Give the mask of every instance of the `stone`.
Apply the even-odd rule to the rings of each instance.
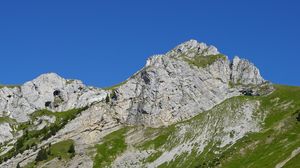
[[[164,55],[156,55],[148,59],[145,67],[130,78],[125,83],[115,90],[116,99],[113,103],[113,107],[123,123],[135,125],[138,124],[156,127],[167,125],[190,118],[202,112],[210,109],[224,100],[234,96],[241,95],[240,88],[236,87],[231,87],[229,83],[240,84],[247,89],[247,85],[260,85],[266,81],[261,77],[258,69],[251,63],[246,60],[237,57],[231,62],[225,55],[223,59],[218,59],[210,65],[204,68],[198,68],[192,66],[182,58],[182,54],[189,58],[199,56],[209,57],[220,54],[216,48],[193,40],[191,40],[176,47],[172,50]]]
[[[13,137],[12,131],[13,131],[9,123],[5,122],[1,123],[0,124],[0,142],[1,144],[14,138]]]
[[[243,59],[241,59],[237,56],[235,56],[232,63],[232,73],[231,77],[233,82],[237,84],[242,84],[247,85],[251,84],[258,85],[264,83],[265,81],[261,76],[259,70],[254,65],[247,60]]]
[[[28,115],[38,110],[45,109],[56,112],[57,111],[65,111],[76,108],[80,108],[91,105],[93,103],[102,101],[107,95],[106,91],[92,87],[88,87],[84,85],[81,81],[77,80],[67,80],[61,77],[54,73],[48,73],[42,75],[31,81],[27,82],[23,85],[17,88],[5,88],[0,89],[0,112],[7,112],[11,118],[15,119],[19,122],[24,122],[29,120]]]

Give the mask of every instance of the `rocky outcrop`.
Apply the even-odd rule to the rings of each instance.
[[[233,60],[231,66],[232,71],[231,76],[233,83],[239,84],[250,85],[248,84],[257,85],[264,83],[265,81],[261,76],[259,70],[253,64],[248,61],[244,59],[240,59],[240,58],[236,56]]]
[[[178,46],[164,55],[157,55],[149,58],[144,68],[129,79],[121,86],[114,91],[113,102],[113,106],[115,110],[120,116],[122,122],[129,124],[141,124],[151,126],[155,126],[168,125],[175,122],[190,118],[213,107],[228,98],[242,94],[241,90],[251,84],[256,86],[265,82],[258,70],[254,65],[246,60],[240,59],[236,57],[232,62],[225,56],[221,55],[215,47],[200,43],[194,40],[191,40]],[[203,60],[197,63],[201,66],[197,67],[189,62]],[[230,84],[239,84],[240,87],[231,86]],[[202,64],[207,62],[207,66]]]
[[[183,54],[188,57],[192,58],[196,56],[195,55],[199,54],[203,56],[208,56],[220,54],[217,48],[211,45],[209,47],[207,44],[200,42],[200,43],[197,41],[193,39],[179,45],[169,52],[168,51],[167,55],[177,57],[179,53],[180,54]]]
[[[13,137],[12,133],[12,129],[9,124],[10,123],[5,122],[4,123],[0,123],[0,143],[2,143],[6,141],[11,140]]]
[[[102,100],[106,97],[107,93],[103,90],[85,86],[81,81],[77,80],[66,80],[54,73],[47,73],[49,74],[44,74],[31,81],[27,82],[23,85],[19,87],[11,88],[4,88],[0,89],[0,116],[6,115],[11,118],[15,119],[19,122],[24,122],[29,120],[28,115],[35,111],[43,109],[47,109],[53,111],[64,111],[75,108],[80,108]]]

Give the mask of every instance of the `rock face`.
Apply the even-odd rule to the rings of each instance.
[[[67,80],[62,78],[54,73],[47,73],[49,74],[44,74],[31,81],[27,82],[23,85],[19,87],[11,88],[4,88],[0,89],[0,116],[5,116],[6,115],[20,122],[28,121],[28,115],[35,111],[43,109],[48,109],[52,111],[65,111],[70,109],[83,107],[102,100],[105,98],[107,93],[103,90],[90,87],[86,87],[81,81],[77,80]]]
[[[0,143],[10,140],[13,138],[12,132],[12,128],[10,127],[9,123],[0,123]]]
[[[155,126],[168,125],[172,123],[193,117],[203,111],[210,109],[224,100],[234,96],[240,95],[241,88],[233,87],[228,84],[233,84],[250,85],[248,84],[258,85],[262,84],[266,81],[260,75],[259,70],[252,64],[246,60],[235,57],[232,63],[227,57],[220,54],[214,46],[208,46],[203,43],[199,43],[195,40],[191,40],[178,46],[166,54],[151,57],[147,62],[146,67],[129,79],[121,86],[114,91],[113,102],[115,111],[117,112],[124,123],[133,124],[141,124],[151,126]],[[204,60],[199,62],[199,68],[190,63],[195,62],[200,59]],[[213,57],[217,57],[213,62],[209,62]],[[202,63],[207,61],[207,65]]]
[[[265,82],[265,81],[261,76],[259,71],[253,64],[248,61],[244,59],[240,59],[240,58],[236,56],[233,60],[231,67],[232,68],[232,72],[231,76],[232,80],[234,83],[243,84],[245,85],[252,84],[256,85]]]

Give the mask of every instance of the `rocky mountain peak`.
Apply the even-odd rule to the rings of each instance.
[[[261,76],[258,69],[254,65],[248,61],[237,57],[231,62],[227,56],[220,54],[214,46],[209,46],[204,43],[200,43],[195,40],[191,40],[179,45],[169,52],[163,55],[157,55],[150,58],[147,61],[146,67],[141,70],[119,87],[114,90],[114,103],[113,107],[117,114],[119,114],[122,122],[132,124],[141,124],[151,126],[155,126],[167,125],[182,120],[190,118],[202,112],[210,109],[219,103],[231,97],[249,93],[245,91],[250,90],[249,94],[254,92],[254,88],[250,88],[250,85],[260,87],[265,81]]]
[[[34,81],[46,81],[51,82],[59,80],[64,80],[62,77],[55,73],[52,72],[48,73],[42,74],[33,80]]]
[[[211,45],[208,45],[202,42],[199,42],[193,39],[190,40],[185,42],[179,45],[172,50],[171,51],[169,54],[173,56],[183,55],[183,54],[191,58],[197,55],[207,56],[220,54],[217,48]]]
[[[261,84],[265,82],[266,82],[262,77],[258,68],[252,63],[245,59],[242,59],[237,56],[235,56],[233,60],[231,65],[232,73],[231,77],[234,83],[239,84],[246,84],[244,85],[253,84]]]
[[[15,119],[19,122],[24,122],[30,120],[28,115],[38,110],[47,109],[53,111],[64,111],[69,110],[75,108],[80,108],[102,100],[106,97],[107,93],[100,89],[85,86],[81,81],[77,80],[69,80],[65,79],[54,73],[47,73],[39,76],[31,81],[25,83],[19,87],[15,88],[9,88],[5,87],[0,90],[0,116],[9,117]]]

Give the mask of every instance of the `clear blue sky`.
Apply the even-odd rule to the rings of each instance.
[[[164,53],[178,44],[192,38],[201,41],[214,45],[223,53],[231,58],[236,55],[249,59],[259,67],[263,76],[267,79],[277,83],[296,85],[300,85],[300,4],[299,0],[253,0],[249,1],[233,0],[153,0],[149,1],[133,0],[111,0],[107,1],[93,0],[80,1],[76,0],[53,0],[49,1],[33,0],[0,1],[0,83],[9,84],[18,84],[32,79],[40,74],[47,72],[55,72],[66,78],[75,78],[83,80],[87,85],[102,86],[107,86],[119,83],[144,66],[147,57],[156,54]]]

